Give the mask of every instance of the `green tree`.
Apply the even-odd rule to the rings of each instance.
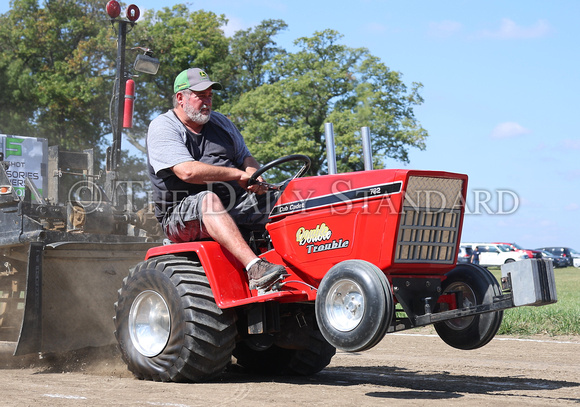
[[[41,8],[38,0],[12,0],[10,11],[0,16],[0,79],[3,85],[0,94],[0,132],[5,133],[48,138],[50,145],[59,145],[62,149],[78,151],[90,147],[96,148],[98,153],[108,144],[105,137],[111,133],[111,118],[116,113],[113,108],[114,84],[116,71],[117,25],[110,22],[102,0],[45,0]],[[144,139],[149,122],[153,116],[170,108],[174,77],[182,70],[197,65],[219,78],[231,77],[231,64],[228,59],[229,42],[221,28],[227,21],[224,16],[204,11],[189,12],[187,5],[177,5],[160,11],[148,10],[137,24],[129,27],[126,43],[126,70],[130,73],[133,60],[140,51],[135,47],[150,48],[161,62],[158,75],[139,74],[134,76],[136,84],[136,98],[133,129],[123,131],[130,141],[144,153]],[[217,95],[215,103],[219,106],[222,95]]]
[[[131,143],[141,151],[146,152],[143,140],[152,117],[171,108],[174,79],[181,71],[195,66],[204,69],[213,78],[219,79],[226,86],[227,78],[231,77],[231,67],[228,62],[229,42],[221,27],[227,23],[225,16],[201,10],[190,12],[186,5],[180,4],[171,8],[165,7],[161,11],[148,10],[135,28],[128,36],[128,43],[138,44],[142,47],[151,49],[160,62],[159,72],[153,76],[143,74],[136,78],[136,97],[134,121],[134,129],[125,132]],[[215,98],[213,107],[219,107],[224,94],[220,92]],[[134,59],[139,50],[128,51],[128,59]]]
[[[281,20],[265,20],[253,28],[236,32],[232,39],[231,44],[230,61],[232,69],[232,79],[229,83],[228,91],[232,99],[236,99],[246,92],[257,88],[266,83],[274,83],[279,79],[272,75],[272,71],[266,70],[266,64],[276,56],[286,54],[285,50],[277,46],[274,38],[279,32],[287,28],[287,24]]]
[[[227,64],[223,61],[227,58],[229,42],[220,27],[226,23],[224,15],[218,16],[211,12],[199,11],[189,12],[186,5],[179,4],[170,8],[166,7],[159,11],[149,10],[139,24],[139,29],[135,31],[133,42],[151,49],[160,62],[160,69],[156,75],[142,79],[145,84],[139,91],[148,97],[140,98],[140,106],[146,115],[152,112],[162,112],[167,108],[171,108],[171,98],[173,94],[173,83],[175,78],[182,70],[195,66],[206,70],[210,75],[228,71]]]
[[[325,172],[324,122],[334,123],[339,171],[362,170],[360,127],[369,126],[373,135],[373,153],[376,167],[382,165],[387,157],[408,162],[408,148],[423,148],[427,133],[414,118],[413,107],[422,103],[419,93],[421,85],[414,82],[409,90],[397,72],[392,71],[364,48],[349,48],[339,43],[341,36],[332,29],[315,33],[313,37],[295,40],[300,51],[291,54],[276,45],[275,36],[287,27],[282,20],[266,20],[254,28],[239,31],[230,39],[225,36],[222,28],[227,22],[225,16],[202,10],[190,12],[186,5],[176,5],[159,11],[149,10],[139,22],[129,30],[127,38],[127,70],[139,51],[136,47],[150,48],[161,64],[158,74],[134,76],[136,82],[135,127],[124,134],[143,152],[147,126],[152,118],[171,107],[174,77],[182,70],[194,66],[201,67],[224,85],[224,90],[215,94],[214,109],[230,114],[243,132],[251,149],[260,161],[266,162],[281,155],[296,153],[308,154],[314,160],[313,173]],[[110,110],[115,74],[117,28],[105,13],[103,0],[44,0],[42,8],[37,0],[11,0],[11,11],[0,16],[0,133],[45,137],[65,150],[79,150],[107,145],[106,138],[111,132]]]
[[[407,163],[409,146],[424,149],[427,134],[414,117],[413,107],[424,102],[419,94],[420,84],[414,82],[410,91],[403,82],[399,73],[392,71],[364,48],[353,49],[337,43],[341,36],[332,30],[314,33],[312,38],[301,38],[295,41],[300,50],[295,53],[280,53],[264,68],[267,76],[279,78],[277,82],[265,84],[242,95],[239,100],[224,107],[243,132],[250,149],[260,162],[267,162],[279,156],[295,153],[305,153],[313,159],[312,172],[318,175],[326,170],[324,128],[326,121],[334,124],[338,172],[363,169],[362,148],[360,137],[360,127],[367,126],[371,129],[375,168],[381,167],[388,156]]]
[[[112,61],[105,56],[114,53],[113,43],[110,39],[102,1],[92,0],[46,0],[42,9],[36,0],[12,0],[11,10],[0,17],[0,78],[2,85],[0,96],[0,132],[48,138],[50,144],[59,144],[63,149],[78,150],[96,146],[108,131],[107,108],[110,91]]]

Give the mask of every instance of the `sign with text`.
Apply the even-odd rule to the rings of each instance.
[[[43,138],[27,137],[0,134],[0,159],[8,163],[8,167],[6,172],[12,186],[19,196],[23,196],[25,189],[25,179],[29,178],[42,195],[46,194],[48,180],[47,175],[48,149],[48,140]]]

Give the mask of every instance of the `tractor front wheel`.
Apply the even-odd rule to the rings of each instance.
[[[206,276],[200,264],[186,257],[169,255],[147,260],[136,266],[124,280],[115,305],[115,332],[124,362],[137,378],[158,381],[193,382],[211,379],[221,373],[230,362],[237,332],[235,324],[236,318],[234,311],[218,309]]]
[[[386,333],[394,314],[394,305],[390,285],[384,273],[376,266],[368,262],[360,260],[348,260],[339,263],[332,267],[323,278],[318,289],[315,306],[317,322],[323,335],[329,343],[339,349],[352,352],[364,351],[371,348],[380,342]]]
[[[487,344],[496,334],[501,324],[503,316],[502,310],[453,319],[434,324],[435,330],[442,340],[452,347],[465,350],[477,349]],[[492,304],[494,296],[501,295],[501,289],[495,277],[485,268],[471,264],[465,264],[457,267],[448,273],[442,287],[442,294],[455,294],[462,299],[462,303],[458,304],[458,308],[467,307],[484,304]],[[443,311],[447,310],[445,304],[439,304],[439,310]]]

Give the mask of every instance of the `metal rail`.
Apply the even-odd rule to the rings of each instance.
[[[430,313],[423,315],[415,316],[415,327],[423,326],[442,321],[470,316],[507,309],[515,307],[511,293],[493,297],[493,303],[483,304],[465,308],[439,312],[435,313]]]

